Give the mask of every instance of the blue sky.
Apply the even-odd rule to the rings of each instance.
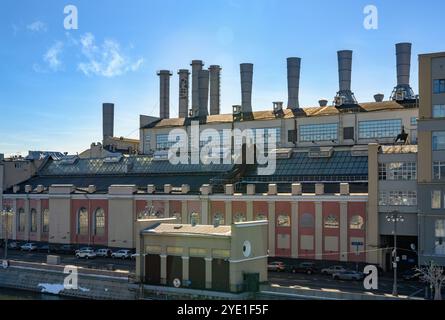
[[[383,92],[387,98],[396,83],[394,43],[408,41],[413,43],[411,83],[417,93],[417,54],[445,50],[445,36],[443,25],[444,1],[392,1],[329,0],[319,1],[275,0],[126,0],[90,0],[84,1],[42,0],[38,1],[2,0],[0,4],[0,153],[10,154],[20,152],[23,156],[30,150],[46,150],[80,152],[88,147],[92,141],[101,141],[101,102],[115,102],[115,136],[138,137],[139,114],[158,116],[158,84],[157,69],[169,69],[175,72],[171,84],[171,117],[178,116],[177,69],[188,68],[191,59],[203,59],[206,65],[217,64],[222,65],[221,90],[222,112],[230,112],[232,104],[240,104],[239,62],[254,62],[253,108],[260,111],[272,107],[272,101],[287,101],[286,72],[286,56],[298,56],[302,58],[300,89],[300,103],[304,106],[315,106],[319,98],[324,97],[331,101],[338,88],[336,50],[349,49],[354,50],[352,81],[352,88],[359,101],[371,101],[374,93]],[[363,27],[364,7],[371,4],[378,8],[378,30],[367,30]],[[65,30],[63,8],[71,3],[78,8],[78,30]]]

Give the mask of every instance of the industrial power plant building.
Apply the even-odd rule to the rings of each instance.
[[[406,217],[398,227],[398,240],[403,262],[416,264],[418,254],[433,257],[444,255],[445,251],[436,251],[435,247],[445,236],[444,226],[437,223],[436,213],[442,208],[443,189],[436,187],[444,175],[439,173],[442,154],[434,148],[443,148],[443,127],[426,109],[442,102],[445,77],[440,72],[445,54],[422,56],[419,79],[420,97],[414,94],[409,84],[411,43],[396,44],[397,68],[397,83],[389,100],[384,100],[383,94],[376,94],[374,102],[358,103],[351,89],[352,50],[338,51],[339,89],[331,105],[323,98],[318,106],[302,107],[299,102],[300,58],[287,58],[288,103],[275,102],[270,110],[255,111],[252,106],[253,65],[243,63],[240,67],[242,100],[240,105],[234,106],[232,114],[220,114],[220,66],[212,65],[206,70],[202,61],[194,60],[191,65],[191,109],[189,99],[190,70],[179,69],[179,118],[169,118],[169,97],[171,70],[158,71],[160,82],[160,117],[141,116],[139,147],[135,155],[135,142],[113,137],[114,105],[104,104],[104,141],[78,156],[63,156],[45,155],[37,164],[29,159],[1,161],[4,193],[0,195],[3,206],[11,207],[15,213],[9,224],[9,237],[13,239],[66,244],[83,244],[121,248],[136,248],[138,240],[137,220],[146,217],[175,217],[177,222],[183,224],[211,225],[217,220],[221,227],[243,222],[267,220],[268,256],[307,259],[367,262],[389,267],[393,226],[386,218],[396,210]],[[197,123],[201,132],[209,128],[214,129],[215,137],[222,140],[224,130],[251,129],[264,135],[266,146],[272,133],[276,139],[276,167],[274,173],[265,175],[258,163],[171,164],[167,151],[176,142],[168,140],[172,129],[183,129],[189,136]],[[19,162],[33,163],[35,169],[15,179],[10,177],[15,169],[7,169]],[[437,193],[437,210],[431,211],[430,188]],[[432,153],[432,159],[418,161],[417,148],[422,157]],[[154,237],[160,227],[156,227],[143,237]],[[424,59],[432,59],[428,67]],[[433,89],[439,91],[430,98]]]

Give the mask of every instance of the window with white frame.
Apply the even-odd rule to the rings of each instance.
[[[85,208],[81,208],[78,212],[77,227],[77,234],[80,235],[88,235],[89,221],[88,216],[88,212]]]
[[[387,205],[392,206],[413,206],[417,205],[417,191],[381,191],[379,195],[379,205],[383,206]]]
[[[392,162],[390,163],[379,163],[379,180],[417,180],[417,167],[416,162]]]
[[[434,162],[433,163],[433,178],[436,180],[440,180],[445,179],[445,161],[436,161]]]

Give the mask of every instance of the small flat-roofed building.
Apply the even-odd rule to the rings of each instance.
[[[267,281],[267,232],[268,224],[267,220],[236,223],[231,225],[211,225],[175,224],[171,219],[138,220],[140,230],[137,252],[142,252],[143,259],[137,258],[137,276],[142,282],[152,285],[162,285],[221,291],[240,292],[244,290],[245,279],[250,275],[256,275],[260,283]]]

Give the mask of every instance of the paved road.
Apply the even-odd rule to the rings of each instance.
[[[313,289],[336,289],[341,291],[362,293],[367,292],[371,292],[381,294],[392,294],[393,280],[390,278],[379,277],[379,281],[378,290],[365,290],[363,286],[363,281],[338,280],[334,280],[331,276],[319,274],[308,275],[304,274],[295,274],[284,272],[280,273],[274,272],[269,272],[269,280],[270,284],[274,284],[286,287],[303,287]],[[424,284],[416,281],[408,281],[398,280],[398,290],[400,295],[415,296],[424,298]]]
[[[75,265],[88,268],[102,269],[106,269],[108,264],[112,264],[116,270],[122,270],[124,271],[135,272],[135,260],[127,260],[107,258],[97,257],[94,259],[77,259],[74,255],[54,254],[61,257],[61,265]],[[47,253],[37,252],[22,252],[19,250],[8,250],[8,259],[15,260],[41,263],[46,262]],[[4,253],[2,247],[0,250],[0,259],[3,259]]]

